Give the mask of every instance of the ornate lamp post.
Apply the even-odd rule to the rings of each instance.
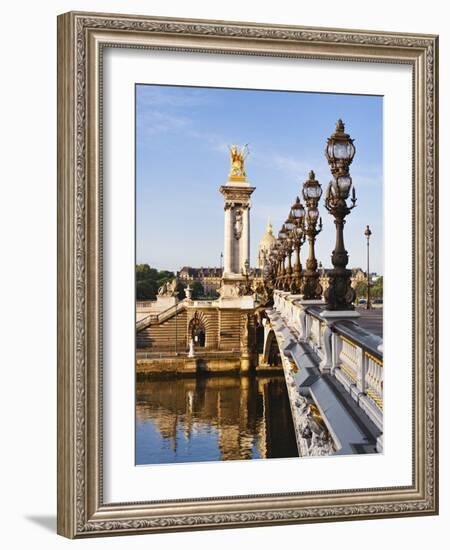
[[[278,265],[277,260],[276,247],[275,249],[275,245],[270,252],[268,261],[266,274],[265,278],[266,278],[271,291],[274,288],[276,288],[277,266]]]
[[[300,293],[302,288],[302,268],[300,260],[300,249],[305,240],[304,227],[305,210],[298,196],[292,206],[290,216],[293,221],[293,226],[291,232],[295,253],[295,261],[293,273],[293,278],[291,284],[291,291],[294,293]]]
[[[278,234],[278,238],[280,242],[279,250],[281,262],[280,279],[279,289],[284,291],[287,272],[285,263],[285,259],[287,255],[286,242],[285,242],[288,236],[284,224],[283,225]]]
[[[370,295],[370,279],[369,258],[369,243],[370,237],[372,233],[369,227],[369,225],[367,225],[364,234],[366,236],[367,240],[367,298],[366,309],[370,309],[371,308]]]
[[[333,268],[329,275],[329,286],[325,294],[328,310],[354,310],[355,290],[351,286],[351,271],[346,268],[348,261],[348,254],[345,250],[343,232],[346,217],[356,205],[355,188],[352,188],[351,206],[348,206],[346,200],[349,196],[352,180],[348,169],[355,155],[355,148],[349,135],[344,132],[345,128],[342,120],[338,120],[335,131],[328,139],[325,154],[333,176],[326,193],[325,206],[335,219],[336,233],[336,243],[332,255]]]
[[[245,281],[243,287],[243,294],[246,295],[252,294],[252,292],[250,278],[251,273],[250,272],[250,266],[249,261],[247,258],[244,263],[244,267],[242,270],[242,274],[244,275]]]
[[[319,282],[320,275],[317,269],[318,264],[315,255],[315,244],[316,236],[322,231],[322,219],[320,218],[318,228],[317,224],[319,217],[318,203],[322,194],[322,189],[319,183],[315,178],[315,174],[312,170],[309,174],[309,179],[303,184],[303,197],[305,201],[307,209],[304,233],[308,239],[309,247],[309,255],[306,264],[306,272],[304,273],[303,300],[316,300],[321,298],[322,294],[322,287]]]
[[[285,240],[286,251],[287,253],[288,265],[286,271],[285,290],[289,291],[292,290],[291,288],[293,280],[292,255],[294,247],[293,237],[292,233],[295,226],[295,222],[290,214],[285,222],[284,227],[287,233],[287,236]]]
[[[271,282],[273,286],[274,289],[277,289],[279,264],[278,255],[278,241],[276,240],[270,254],[271,277]]]
[[[283,264],[284,260],[282,246],[282,241],[278,237],[276,244],[276,288],[281,289],[282,278],[283,274]]]

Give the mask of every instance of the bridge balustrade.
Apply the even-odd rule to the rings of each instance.
[[[148,310],[152,308],[152,303],[153,305],[154,301],[148,300],[144,301],[137,301],[136,304],[136,309],[139,310]]]
[[[359,325],[357,320],[324,316],[325,304],[315,303],[311,305],[286,292],[280,291],[274,291],[274,309],[282,318],[286,326],[292,328],[294,332],[298,334],[298,341],[308,344],[318,357],[320,372],[329,374],[338,381],[379,429],[383,431],[383,362],[382,339],[375,335],[365,330]]]

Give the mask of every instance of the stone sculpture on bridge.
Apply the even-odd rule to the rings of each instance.
[[[163,284],[158,290],[158,296],[165,297],[172,297],[176,296],[177,279],[175,277],[172,281],[168,281]]]
[[[323,456],[333,454],[335,451],[332,439],[325,424],[322,419],[315,406],[312,402],[303,396],[299,395],[295,401],[295,405],[298,410],[298,422],[297,429],[300,436],[303,441],[308,456]]]
[[[231,165],[230,178],[245,178],[246,176],[244,165],[245,160],[249,154],[249,149],[247,143],[243,148],[239,149],[238,145],[234,144],[231,146],[229,146]]]

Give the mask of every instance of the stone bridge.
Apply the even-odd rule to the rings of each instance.
[[[263,356],[265,362],[281,361],[286,380],[299,451],[301,456],[382,452],[383,446],[383,350],[381,337],[363,328],[359,322],[358,312],[327,312],[322,301],[303,301],[301,297],[282,291],[274,291],[274,306],[267,310],[264,322],[264,343]]]
[[[247,374],[282,369],[285,377],[299,453],[302,456],[383,452],[383,353],[381,333],[381,314],[378,335],[373,327],[363,323],[358,312],[333,312],[325,310],[325,304],[322,300],[309,301],[287,292],[274,290],[272,307],[259,306],[251,309],[221,308],[219,301],[195,301],[186,299],[179,302],[153,303],[149,309],[143,306],[137,316],[137,373],[147,374],[164,372],[183,375],[210,372]],[[198,335],[195,345],[195,356],[189,354],[189,341],[193,334]]]

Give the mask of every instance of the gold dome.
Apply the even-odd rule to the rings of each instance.
[[[268,255],[272,249],[276,241],[276,239],[273,234],[273,227],[269,220],[267,225],[266,230],[264,235],[260,241],[258,248],[258,267],[262,269],[267,261]]]
[[[269,219],[266,229],[266,231],[259,244],[260,250],[265,244],[264,248],[272,248],[276,240],[273,234],[273,227]]]

